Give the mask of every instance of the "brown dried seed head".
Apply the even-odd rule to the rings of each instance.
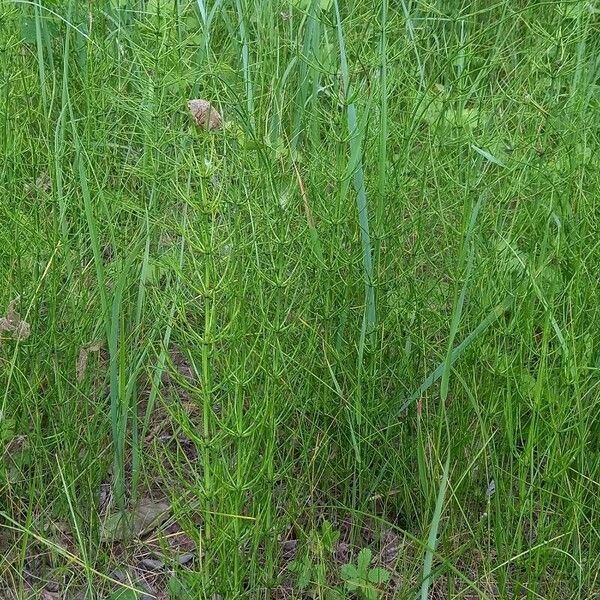
[[[188,100],[188,107],[196,124],[200,127],[204,127],[210,129],[218,129],[222,127],[222,118],[218,111],[206,100],[198,99]]]

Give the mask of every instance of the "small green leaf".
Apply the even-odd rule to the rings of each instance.
[[[363,588],[362,592],[365,600],[378,600],[379,595],[379,591],[373,588]]]
[[[529,261],[527,255],[519,249],[516,243],[501,238],[496,245],[496,251],[497,257],[505,263],[509,270],[519,274],[523,272],[523,270]]]
[[[321,532],[322,542],[324,547],[327,552],[331,552],[335,549],[335,545],[338,540],[340,536],[340,531],[334,530],[332,524],[328,521],[324,521],[322,525],[322,534]]]
[[[292,560],[288,565],[288,569],[290,572],[295,574],[299,572],[301,568],[299,561],[295,560]]]
[[[376,567],[369,570],[368,579],[371,583],[377,584],[381,584],[386,583],[390,580],[390,573],[385,569],[380,567]]]
[[[307,558],[302,564],[302,568],[299,574],[298,579],[298,585],[299,589],[303,590],[303,589],[307,588],[311,581],[311,572],[312,570],[310,561]]]
[[[353,580],[359,579],[359,574],[356,568],[353,564],[344,564],[341,568],[340,572],[343,579],[349,582]]]
[[[197,593],[195,595],[194,591],[197,591],[193,579],[195,575],[192,573],[182,573],[172,576],[169,580],[167,585],[169,592],[169,598],[172,600],[195,600],[195,598],[199,597]]]
[[[471,143],[471,148],[487,160],[492,163],[502,167],[506,167],[505,163],[500,160],[493,155],[489,152],[476,146]]]
[[[367,579],[369,566],[372,556],[372,551],[368,548],[363,548],[359,553],[357,559],[358,575],[363,579]]]
[[[326,585],[326,563],[320,562],[314,565],[314,573],[315,583],[322,585]]]
[[[16,427],[16,423],[15,419],[11,418],[6,418],[0,413],[0,442],[5,442],[10,441],[13,437],[15,433]]]
[[[472,130],[476,127],[479,116],[479,110],[472,108],[457,109],[457,108],[446,111],[445,116],[445,120],[452,126],[458,128],[462,127],[466,129]]]
[[[312,565],[308,556],[304,556],[303,558],[292,561],[288,567],[289,570],[297,576],[297,582],[298,588],[302,590],[308,587],[311,581],[312,569]]]

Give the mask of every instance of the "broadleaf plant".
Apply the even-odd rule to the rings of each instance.
[[[356,565],[349,563],[342,566],[341,571],[341,576],[345,583],[345,589],[350,592],[354,593],[359,597],[365,600],[377,600],[381,592],[380,586],[388,582],[390,578],[390,573],[386,569],[379,567],[370,567],[372,556],[371,549],[365,548],[358,553]]]

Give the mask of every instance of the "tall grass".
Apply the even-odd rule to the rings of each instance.
[[[114,597],[141,589],[170,598],[260,598],[350,596],[342,567],[368,547],[379,570],[363,588],[386,597],[592,598],[596,592],[599,549],[598,294],[594,266],[600,260],[595,195],[598,184],[598,14],[585,2],[526,3],[360,2],[216,0],[85,3],[35,0],[0,4],[0,255],[0,319],[9,303],[20,295],[19,313],[32,329],[28,339],[16,339],[5,321],[0,336],[0,597]],[[209,99],[224,115],[225,127],[211,132],[195,128],[185,108],[188,98]],[[166,506],[169,512],[140,527],[140,511]]]
[[[346,104],[348,129],[350,146],[350,159],[348,165],[348,174],[353,176],[357,199],[356,199],[362,249],[365,285],[365,314],[363,324],[363,338],[366,331],[370,336],[375,326],[376,318],[373,261],[366,190],[363,167],[362,142],[366,125],[366,120],[360,126],[357,115],[357,109],[352,97],[354,92],[350,86],[349,70],[346,52],[342,22],[338,2],[334,0],[336,16],[340,61],[340,69],[342,85],[343,97]],[[361,341],[361,346],[365,343]]]

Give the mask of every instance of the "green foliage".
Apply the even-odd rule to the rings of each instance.
[[[386,569],[379,567],[371,567],[372,551],[367,548],[363,548],[358,554],[356,564],[349,563],[341,566],[341,576],[344,581],[344,585],[347,590],[356,594],[361,598],[365,600],[377,600],[381,593],[381,586],[388,582],[390,578],[390,573]]]
[[[20,311],[31,332],[26,341],[0,335],[0,598],[27,595],[27,582],[51,579],[39,565],[51,565],[69,595],[107,593],[114,569],[153,550],[168,565],[172,598],[237,598],[290,584],[292,595],[389,595],[391,585],[364,554],[340,573],[333,551],[337,534],[331,525],[312,525],[322,512],[351,532],[349,543],[374,548],[362,532],[374,523],[409,540],[395,568],[405,597],[429,596],[433,587],[447,597],[538,596],[549,599],[594,597],[600,565],[600,542],[591,524],[598,523],[600,318],[598,196],[600,181],[598,1],[361,2],[232,0],[35,0],[0,3],[0,316],[19,294]],[[217,105],[226,124],[210,134],[195,127],[185,106],[194,97]],[[170,504],[170,520],[155,527],[153,517],[136,522],[135,508],[146,495]],[[282,574],[280,539],[287,539],[291,527],[308,529],[290,572]],[[97,347],[80,378],[79,356]],[[195,559],[178,564],[180,543]]]
[[[309,534],[307,548],[293,561],[289,565],[289,571],[295,575],[297,588],[306,592],[316,598],[324,597],[332,600],[338,597],[338,591],[331,587],[331,556],[335,550],[340,534],[326,519],[321,525],[321,529],[312,529]]]
[[[291,0],[291,3],[298,9],[304,11],[308,11],[311,7],[311,3],[315,2],[315,0]],[[331,8],[333,0],[316,0],[320,9],[323,10],[328,10]]]
[[[37,39],[37,30],[36,19],[32,16],[26,16],[21,19],[21,26],[20,31],[22,42],[29,44],[35,44]],[[54,15],[44,13],[43,19],[40,19],[40,26],[43,31],[43,35],[47,36],[50,38],[55,38],[59,35],[60,29],[60,20]]]
[[[196,574],[192,573],[181,572],[173,575],[169,578],[167,585],[170,600],[192,600],[193,598],[197,598],[200,593],[198,586],[199,578]]]

